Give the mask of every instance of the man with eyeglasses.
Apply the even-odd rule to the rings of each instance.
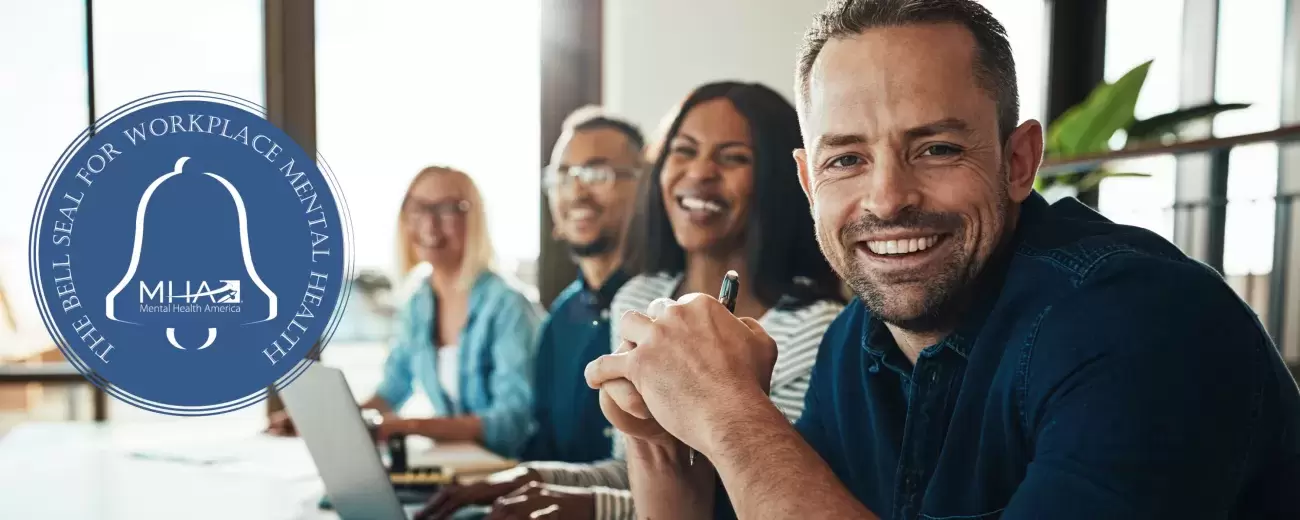
[[[568,116],[552,153],[552,162],[543,171],[543,186],[554,223],[552,237],[566,243],[579,266],[578,278],[557,297],[542,328],[536,359],[534,414],[538,426],[523,454],[523,460],[583,463],[611,458],[612,431],[599,406],[597,394],[587,387],[581,375],[587,363],[610,351],[609,308],[612,298],[628,277],[619,269],[622,258],[626,224],[634,205],[637,178],[644,165],[642,157],[643,138],[636,126],[605,114],[597,107],[585,107]],[[442,490],[416,518],[451,519],[462,506],[494,504],[494,517],[505,517],[519,511],[524,519],[535,510],[550,508],[568,517],[591,517],[595,512],[597,497],[582,489],[564,490],[545,486],[540,471],[524,466],[491,476],[487,481],[467,486],[451,485]]]

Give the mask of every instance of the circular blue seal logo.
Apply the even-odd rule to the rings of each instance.
[[[35,294],[47,328],[69,361],[97,385],[116,398],[148,410],[175,415],[209,415],[227,412],[261,401],[270,389],[286,386],[312,362],[304,356],[316,345],[324,346],[342,314],[351,269],[347,211],[333,174],[264,117],[262,108],[238,98],[210,92],[187,91],[161,94],[134,101],[108,114],[71,144],[50,172],[35,210],[30,237],[30,267]]]

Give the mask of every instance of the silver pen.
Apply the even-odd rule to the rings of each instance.
[[[739,290],[739,280],[738,273],[733,270],[729,270],[724,276],[718,298],[719,302],[723,304],[729,312],[734,313],[737,297]],[[693,466],[696,452],[693,448],[690,448],[688,454],[688,465]]]

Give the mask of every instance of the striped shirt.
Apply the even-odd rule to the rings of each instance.
[[[800,307],[777,306],[767,312],[757,321],[777,344],[778,351],[772,377],[770,396],[774,404],[792,424],[801,415],[812,369],[823,334],[844,306],[838,302],[822,300]],[[591,488],[596,501],[595,520],[618,520],[635,518],[635,514],[624,456],[624,446],[619,434],[615,432],[614,459],[587,464],[576,464],[549,462],[534,462],[523,464],[539,473],[544,483]],[[671,298],[680,284],[681,275],[660,274],[638,275],[627,282],[614,297],[610,309],[615,321],[611,322],[611,349],[616,349],[621,342],[616,319],[628,310],[645,311],[652,301],[659,298]]]

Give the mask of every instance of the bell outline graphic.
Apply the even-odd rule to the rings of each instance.
[[[118,284],[106,296],[106,317],[111,320],[131,324],[137,323],[119,319],[115,316],[115,305],[114,300],[129,283],[137,271],[143,242],[145,217],[148,203],[156,190],[163,182],[182,173],[184,165],[190,157],[181,157],[176,162],[173,171],[163,175],[152,182],[144,192],[138,205],[136,213],[132,255],[127,272]],[[246,272],[253,283],[269,299],[269,312],[265,319],[247,323],[260,323],[275,319],[278,313],[277,305],[278,297],[264,283],[258,275],[252,261],[248,237],[247,213],[242,197],[231,183],[220,175],[204,171],[204,174],[218,181],[226,188],[236,207],[238,217],[242,258]],[[216,327],[209,327],[206,341],[196,350],[202,350],[212,345],[216,339],[217,331]],[[170,344],[177,349],[187,350],[175,339],[175,327],[167,327],[166,336]]]

